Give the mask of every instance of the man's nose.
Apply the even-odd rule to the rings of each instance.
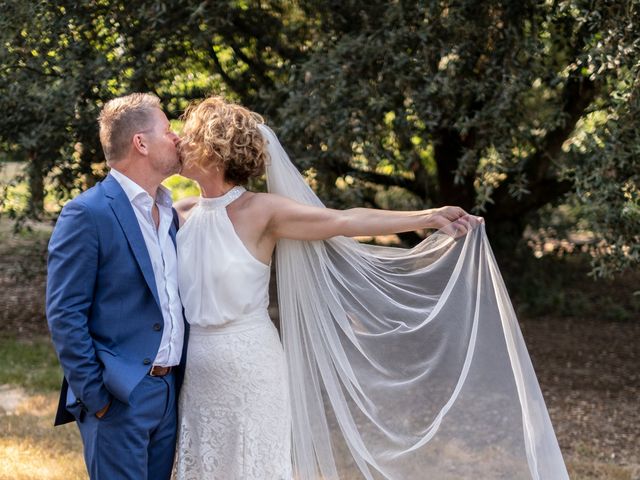
[[[173,144],[177,146],[181,140],[179,136],[174,132],[171,132],[173,142],[175,143]]]

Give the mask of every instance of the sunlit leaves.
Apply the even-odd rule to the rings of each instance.
[[[580,0],[534,1],[486,0],[390,2],[386,1],[281,0],[210,2],[199,0],[95,0],[44,2],[0,1],[0,109],[0,145],[13,156],[27,160],[57,181],[62,197],[87,186],[104,172],[95,121],[100,106],[111,97],[132,91],[153,91],[160,96],[170,117],[177,119],[188,102],[218,92],[263,114],[274,127],[299,167],[313,173],[313,186],[334,206],[357,204],[406,207],[457,204],[487,217],[487,225],[500,229],[514,224],[518,235],[526,225],[544,222],[548,206],[566,202],[588,223],[603,252],[617,252],[614,269],[636,257],[637,212],[638,110],[632,102],[640,63],[640,15],[638,1]],[[604,263],[597,272],[609,271]]]

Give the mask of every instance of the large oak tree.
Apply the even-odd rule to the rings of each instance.
[[[638,155],[640,44],[640,6],[633,0],[463,1],[230,1],[226,2],[161,0],[133,2],[119,0],[37,2],[1,1],[0,106],[0,146],[28,163],[32,189],[32,214],[41,208],[42,177],[48,173],[67,195],[87,186],[103,173],[94,119],[102,102],[115,95],[132,91],[155,91],[164,101],[171,116],[177,117],[189,100],[219,91],[266,115],[301,169],[310,170],[319,193],[330,205],[346,206],[353,203],[408,208],[456,204],[485,217],[492,241],[500,248],[511,248],[529,225],[544,225],[551,208],[564,202],[599,239],[595,273],[605,274],[636,264],[640,259],[640,207]]]

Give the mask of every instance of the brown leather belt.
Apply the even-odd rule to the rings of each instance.
[[[156,377],[161,377],[165,376],[171,372],[173,368],[173,367],[169,366],[169,367],[155,365],[153,366],[152,366],[148,374],[151,376]]]

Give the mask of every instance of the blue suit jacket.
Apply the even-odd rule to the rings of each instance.
[[[66,204],[59,217],[49,243],[47,290],[47,319],[64,377],[55,425],[77,420],[82,421],[86,414],[95,414],[114,397],[127,404],[131,392],[149,370],[158,350],[164,327],[153,270],[145,242],[132,206],[118,182],[110,174],[105,180]],[[178,224],[175,220],[169,232],[174,242]],[[186,355],[183,347],[181,367]],[[185,324],[185,348],[188,331]]]

